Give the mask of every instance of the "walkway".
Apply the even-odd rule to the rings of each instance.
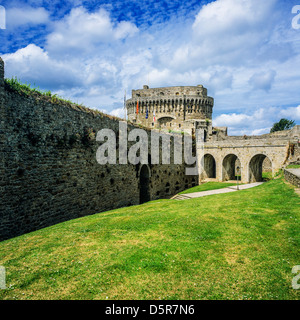
[[[178,194],[171,198],[171,199],[180,200],[184,200],[188,199],[201,197],[215,194],[219,194],[233,192],[239,191],[237,190],[237,186],[231,186],[225,188],[213,190],[198,192],[191,193],[185,194]],[[251,183],[247,184],[239,185],[239,190],[242,190],[247,189],[261,185],[264,182],[254,182],[256,183]]]

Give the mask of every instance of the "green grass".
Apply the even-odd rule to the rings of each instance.
[[[207,182],[202,184],[185,190],[179,193],[180,194],[184,194],[197,192],[213,190],[218,189],[225,188],[231,186],[236,186],[237,184],[238,183],[221,182],[217,182],[211,181],[213,182]],[[239,183],[240,185],[240,180]]]
[[[123,208],[69,221],[9,240],[0,243],[0,265],[5,266],[7,275],[7,290],[0,290],[0,299],[180,299],[300,299],[300,290],[292,290],[292,266],[300,264],[300,226],[299,197],[292,186],[286,184],[279,178],[254,188],[237,192],[181,201],[171,200],[159,200],[146,203],[142,205]]]
[[[6,78],[4,80],[5,85],[5,89],[11,92],[17,93],[22,96],[33,97],[39,100],[43,100],[52,103],[52,104],[68,106],[82,111],[91,113],[95,115],[99,115],[102,117],[106,117],[111,119],[120,120],[118,117],[110,115],[105,114],[98,110],[88,108],[79,103],[75,103],[67,99],[60,97],[56,94],[51,93],[51,91],[45,91],[35,87],[32,87],[31,84],[23,83],[15,77],[10,79]]]
[[[22,82],[14,76],[13,78],[9,79],[8,78],[4,79],[5,83],[7,89],[27,96],[41,96],[46,97],[53,103],[64,103],[73,104],[73,102],[69,100],[61,98],[56,94],[51,93],[51,91],[47,91],[41,90],[40,89],[36,87],[32,87],[31,84],[24,83],[20,83]]]
[[[290,169],[295,169],[300,168],[300,165],[289,165],[285,168]]]
[[[262,175],[262,177],[264,181],[268,181],[272,179],[273,177],[272,176],[272,172],[263,172]]]

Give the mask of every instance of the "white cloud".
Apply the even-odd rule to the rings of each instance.
[[[290,107],[286,109],[280,111],[280,117],[284,117],[289,119],[290,120],[300,121],[300,105],[296,106],[298,107]]]
[[[124,118],[125,112],[124,108],[119,108],[115,109],[108,114],[121,118]]]
[[[144,24],[139,29],[132,21],[115,21],[108,10],[115,10],[112,5],[90,12],[82,6],[74,8],[62,19],[49,23],[50,32],[45,39],[45,47],[32,44],[11,54],[4,55],[7,76],[18,76],[23,80],[58,93],[67,98],[94,108],[99,108],[115,115],[122,114],[123,97],[125,88],[129,99],[131,89],[137,89],[149,83],[150,87],[203,84],[208,90],[208,94],[215,98],[214,114],[220,114],[215,119],[213,125],[228,126],[230,134],[238,134],[265,133],[279,117],[286,117],[300,121],[298,108],[278,108],[278,106],[298,105],[300,101],[299,85],[300,51],[299,33],[285,28],[284,19],[290,19],[290,11],[285,16],[276,0],[216,0],[202,7],[196,15],[194,21],[181,19],[180,24],[175,18],[155,24],[155,20],[149,13],[143,16]],[[49,17],[41,12],[40,19],[36,16],[35,21],[47,21]],[[153,25],[145,28],[146,16],[150,18]]]
[[[114,31],[114,37],[117,39],[123,39],[129,36],[133,36],[134,34],[138,32],[138,29],[133,23],[125,21],[121,21],[117,26]]]
[[[28,24],[45,24],[49,22],[49,12],[43,8],[35,8],[24,6],[25,7],[20,7],[8,8],[6,11],[6,17],[7,27],[8,29],[17,27]]]
[[[231,114],[222,114],[215,119],[213,123],[216,126],[225,126],[232,127],[241,125],[245,123],[245,121],[250,121],[253,116],[251,116],[244,114],[239,114],[233,113]]]
[[[252,75],[252,76],[249,80],[249,84],[252,85],[252,86],[254,90],[259,89],[266,90],[264,91],[268,91],[270,90],[273,83],[276,75],[276,71],[272,70],[268,70],[270,71],[256,73]]]
[[[45,88],[51,89],[54,83],[56,87],[70,87],[82,84],[74,66],[66,64],[62,61],[58,61],[49,57],[48,53],[39,47],[33,44],[31,44],[26,47],[18,50],[15,53],[2,55],[6,65],[5,67],[6,77],[11,77],[15,76],[21,79],[22,81],[27,82],[33,85],[35,84]]]
[[[229,114],[222,114],[212,121],[214,126],[228,126],[228,134],[231,135],[245,134],[248,135],[255,135],[269,132],[270,128],[272,124],[272,118],[268,115],[275,109],[271,108],[260,108],[256,110],[251,114],[242,114],[244,113],[239,114],[235,113]]]
[[[224,35],[227,38],[233,36],[243,35],[251,30],[262,31],[260,27],[263,23],[266,28],[267,24],[267,18],[272,18],[269,16],[275,1],[273,0],[266,0],[262,2],[261,0],[220,0],[209,3],[203,7],[198,14],[193,25],[193,29],[196,35],[200,37],[211,37],[216,36],[219,38],[220,34]]]
[[[96,50],[97,45],[110,43],[116,40],[120,40],[133,35],[138,32],[138,28],[133,23],[124,21],[114,24],[111,20],[109,14],[105,9],[101,8],[97,11],[93,13],[89,13],[84,7],[78,7],[71,10],[70,14],[66,16],[63,20],[54,23],[54,32],[48,35],[47,44],[47,51],[54,53],[66,53],[74,55],[83,52]]]
[[[216,117],[213,121],[213,126],[228,126],[229,135],[236,135],[240,134],[253,135],[258,135],[270,132],[270,129],[274,123],[279,121],[282,118],[286,118],[290,120],[300,120],[300,105],[296,107],[282,108],[276,107],[260,108],[256,110],[251,114],[237,113],[226,114],[222,114]]]
[[[193,40],[193,46],[190,46],[189,54],[186,53],[186,58],[191,58],[195,63],[195,59],[199,59],[202,63],[205,62],[227,65],[241,65],[250,60],[254,60],[258,54],[258,48],[266,44],[266,39],[270,38],[270,36],[274,29],[273,23],[277,14],[272,11],[275,0],[268,0],[264,1],[258,0],[218,0],[205,5],[199,12],[192,27],[194,39]]]

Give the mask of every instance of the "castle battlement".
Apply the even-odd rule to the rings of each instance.
[[[212,97],[207,96],[207,89],[201,85],[195,86],[178,86],[172,87],[150,88],[145,85],[142,89],[132,90],[132,98],[127,100],[126,103],[128,118],[131,122],[150,128],[175,130],[191,132],[196,127],[195,122],[206,123],[207,119],[211,123],[214,100]]]

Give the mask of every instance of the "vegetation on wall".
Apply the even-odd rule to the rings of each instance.
[[[105,114],[99,110],[91,109],[86,107],[81,104],[75,103],[67,99],[60,97],[56,94],[54,94],[50,91],[42,90],[38,88],[32,86],[31,84],[23,83],[16,77],[9,78],[11,79],[6,78],[4,79],[5,89],[10,92],[14,92],[20,95],[29,97],[29,96],[38,98],[54,104],[65,105],[82,111],[91,113],[95,115],[99,115],[101,117],[107,117],[111,119],[120,120],[120,118],[113,116]]]

